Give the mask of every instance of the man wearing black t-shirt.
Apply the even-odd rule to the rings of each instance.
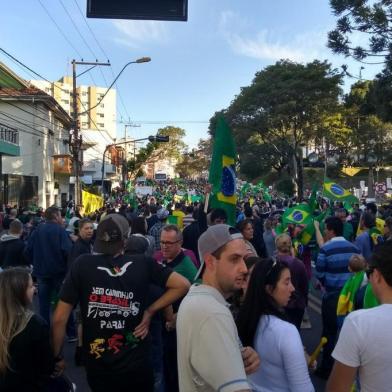
[[[147,338],[151,318],[154,313],[172,303],[185,294],[189,287],[189,282],[184,278],[170,269],[161,267],[151,258],[141,255],[123,255],[124,241],[128,231],[128,221],[118,214],[110,214],[101,221],[98,227],[93,250],[99,254],[81,256],[74,262],[61,290],[60,297],[53,319],[53,347],[57,362],[57,368],[60,372],[65,367],[61,355],[66,320],[74,305],[80,303],[83,331],[83,346],[86,356],[86,367],[88,382],[93,392],[112,390],[117,392],[126,391],[153,391],[153,375],[150,360],[150,342]],[[147,308],[148,286],[152,283],[167,289],[163,295]]]

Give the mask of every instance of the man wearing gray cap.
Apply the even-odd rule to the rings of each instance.
[[[258,367],[260,362],[257,353],[250,347],[242,347],[233,318],[226,302],[227,298],[240,289],[247,272],[244,258],[247,254],[247,249],[241,234],[232,227],[222,224],[209,227],[200,237],[198,243],[201,266],[198,274],[202,281],[201,285],[193,285],[181,304],[178,312],[177,321],[178,364],[180,392],[236,392],[251,391],[245,375],[255,371]]]

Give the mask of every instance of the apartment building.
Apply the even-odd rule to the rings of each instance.
[[[93,108],[102,98],[107,91],[106,87],[81,85],[77,87],[77,93],[78,97],[77,102],[79,125],[81,130],[92,130],[104,132],[112,139],[116,139],[116,90],[110,89],[102,101],[97,107]],[[31,80],[30,82],[37,87],[53,97],[72,118],[73,114],[72,76],[65,76],[56,82],[50,82],[39,80]]]
[[[104,186],[106,193],[113,187],[118,186],[122,176],[122,162],[118,158],[118,149],[110,148],[106,147],[116,142],[116,90],[110,89],[107,93],[107,87],[81,85],[77,87],[77,108],[80,131],[83,138],[82,151],[82,174],[85,176],[83,180],[88,180],[90,184],[100,185],[102,182],[102,158],[104,151],[106,156],[106,161],[104,171],[104,178],[105,182]],[[73,98],[72,91],[73,85],[71,76],[65,76],[55,82],[50,82],[39,80],[31,80],[31,83],[52,96],[71,117],[73,116]]]

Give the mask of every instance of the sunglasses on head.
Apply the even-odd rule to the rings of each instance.
[[[268,277],[276,266],[277,265],[277,261],[274,257],[273,262],[271,266],[265,276],[267,279]]]

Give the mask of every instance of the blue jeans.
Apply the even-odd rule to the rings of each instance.
[[[64,277],[46,278],[41,278],[37,277],[38,287],[38,297],[39,303],[40,315],[47,323],[49,327],[50,325],[51,306],[55,307]],[[66,328],[66,332],[68,337],[77,337],[75,322],[73,313],[72,311],[68,320]]]

